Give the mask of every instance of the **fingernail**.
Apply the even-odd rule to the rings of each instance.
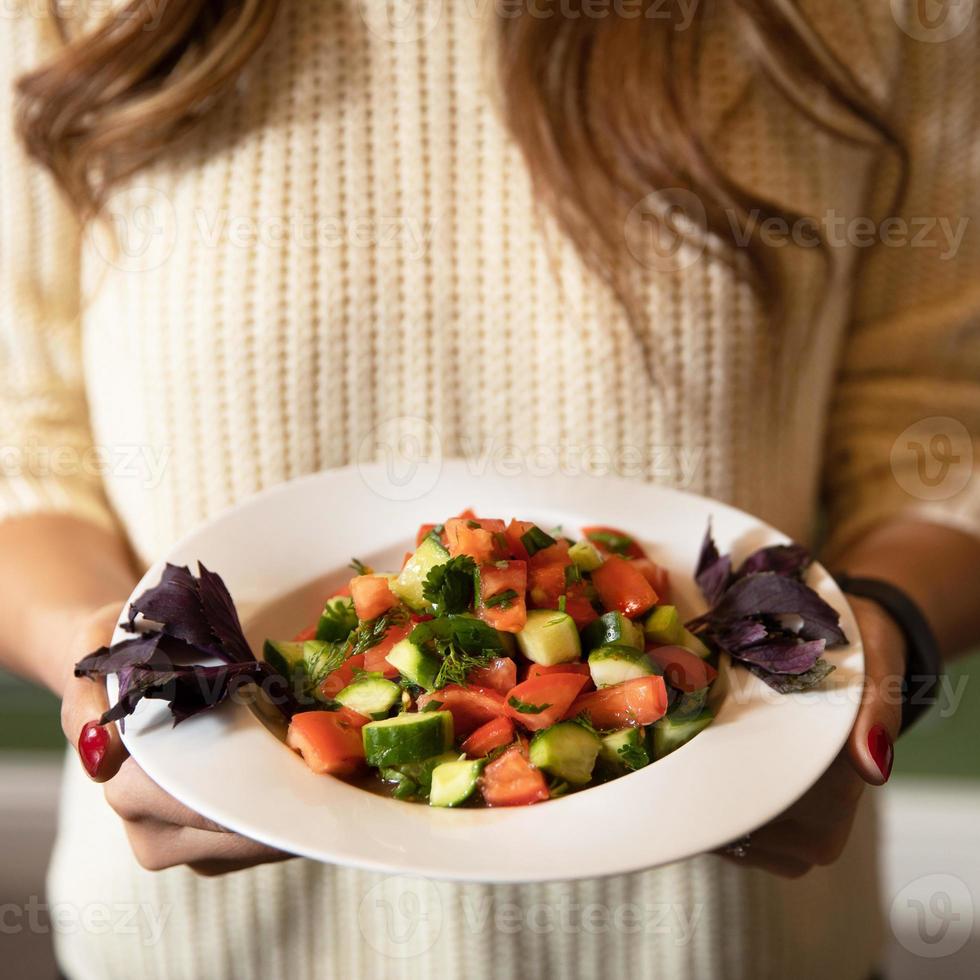
[[[887,781],[890,775],[894,758],[893,744],[890,736],[882,725],[874,725],[868,733],[868,745],[869,751],[882,776],[883,780]]]
[[[95,721],[89,721],[83,728],[78,743],[78,751],[82,762],[90,777],[96,777],[106,755],[109,743],[109,734],[106,728]]]

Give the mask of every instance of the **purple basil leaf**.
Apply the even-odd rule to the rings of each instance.
[[[750,663],[745,664],[749,670],[761,678],[769,687],[782,694],[792,693],[806,690],[818,685],[831,673],[837,668],[824,659],[819,659],[810,670],[802,674],[795,675],[779,674],[770,673],[764,669]]]
[[[204,613],[212,632],[222,647],[232,659],[238,662],[247,662],[256,660],[245,638],[240,621],[231,596],[225,584],[219,575],[209,570],[199,561],[199,593]]]
[[[732,655],[742,661],[762,668],[771,673],[799,675],[808,672],[821,657],[826,645],[825,641],[821,639],[809,641],[784,640],[765,643],[743,648]]]
[[[702,618],[715,628],[735,623],[745,618],[766,615],[793,614],[800,616],[804,622],[799,635],[805,639],[824,639],[829,644],[844,644],[848,640],[839,625],[839,614],[812,589],[803,582],[771,572],[750,575],[735,582],[725,593],[716,605]]]
[[[176,671],[161,671],[139,667],[127,667],[119,672],[119,693],[116,703],[101,716],[100,725],[119,720],[122,725],[124,717],[131,715],[141,700],[145,697],[153,696],[150,692],[155,689],[162,691],[176,676]]]
[[[175,725],[200,712],[214,707],[223,702],[232,693],[248,682],[260,682],[270,674],[271,670],[267,665],[253,660],[248,663],[225,664],[206,667],[196,667],[191,670],[178,674],[166,695]]]
[[[711,527],[709,522],[702,545],[695,573],[696,582],[709,605],[714,605],[725,591],[731,578],[731,556],[720,556],[712,535]]]
[[[736,574],[739,579],[748,575],[763,572],[773,572],[781,575],[802,577],[812,559],[807,549],[797,543],[787,545],[775,545],[762,548],[752,553],[743,561]]]
[[[719,647],[728,652],[733,654],[742,648],[759,643],[769,638],[770,630],[764,622],[754,619],[746,618],[717,629],[713,629],[708,632],[710,636]]]

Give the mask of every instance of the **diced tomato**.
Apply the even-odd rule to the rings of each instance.
[[[526,680],[512,688],[506,695],[506,713],[529,730],[536,731],[546,728],[560,719],[583,689],[587,679],[583,674],[566,672],[535,676]],[[517,701],[526,706],[526,711],[516,706]]]
[[[476,520],[476,515],[472,508],[468,507],[455,516],[460,519],[469,520]]]
[[[314,639],[316,638],[317,628],[317,624],[310,626],[296,634],[294,638],[294,642],[303,642]]]
[[[386,661],[386,657],[396,643],[405,638],[414,627],[410,624],[391,626],[379,643],[364,652],[364,670],[383,673],[385,677],[392,678],[398,675],[398,670]]]
[[[350,588],[357,616],[362,620],[372,620],[397,605],[399,601],[389,587],[388,579],[383,575],[359,575],[351,579]]]
[[[535,525],[531,522],[519,521],[511,519],[504,532],[504,536],[508,543],[510,550],[510,557],[520,560],[527,561],[529,556],[526,548],[520,538]]]
[[[577,628],[581,630],[598,618],[599,614],[593,606],[586,592],[586,586],[584,582],[576,582],[567,586],[565,611],[571,616]]]
[[[581,691],[585,692],[594,689],[588,664],[579,662],[572,662],[546,666],[532,663],[528,669],[527,678],[529,680],[539,676],[543,676],[566,673],[580,675],[587,679]]]
[[[530,569],[528,579],[528,602],[535,608],[557,608],[559,598],[566,593],[565,566],[556,563]]]
[[[481,565],[479,570],[480,592],[480,600],[477,610],[479,617],[497,630],[515,633],[520,631],[526,623],[526,607],[525,598],[527,582],[526,564],[522,561],[501,561]],[[511,590],[517,594],[505,604],[487,605],[488,600]]]
[[[569,556],[569,542],[565,539],[560,539],[554,544],[540,550],[529,558],[529,568],[536,568],[554,564],[559,565],[563,568],[571,563]]]
[[[616,554],[632,558],[645,558],[643,550],[633,537],[618,529],[606,526],[590,526],[582,528],[584,536],[590,540],[604,554]]]
[[[348,775],[354,772],[365,756],[360,728],[368,719],[344,707],[338,711],[324,711],[318,710],[298,713],[292,717],[285,740],[289,746],[300,753],[309,767],[318,774]]]
[[[596,728],[611,729],[634,725],[648,725],[663,717],[667,708],[667,694],[664,678],[656,675],[632,679],[582,695],[575,700],[564,716],[570,719],[584,712]]]
[[[684,648],[679,646],[660,646],[649,649],[647,653],[649,657],[663,668],[665,678],[670,685],[683,692],[688,693],[705,688],[716,679],[717,672],[711,664]]]
[[[339,667],[327,675],[321,683],[319,689],[320,693],[324,698],[331,699],[353,681],[355,669],[365,669],[365,654],[359,654],[349,658]]]
[[[641,572],[658,596],[658,602],[662,603],[669,602],[670,590],[669,573],[667,569],[647,558],[637,558],[632,561],[633,565]]]
[[[486,766],[480,779],[480,789],[486,803],[490,806],[515,806],[531,804],[548,799],[549,795],[546,781],[542,772],[531,764],[518,747],[514,747]]]
[[[498,548],[492,532],[478,525],[474,519],[451,518],[445,525],[448,550],[453,557],[463,554],[470,555],[478,564],[492,561]]]
[[[418,706],[421,711],[430,701],[438,701],[443,709],[449,711],[453,716],[455,735],[465,737],[490,720],[507,714],[505,701],[503,694],[491,688],[475,686],[463,686],[451,684],[438,690],[424,694],[418,699]]]
[[[487,722],[471,734],[462,744],[462,750],[472,758],[480,758],[485,756],[495,749],[512,742],[515,737],[514,725],[511,719],[507,717],[499,717]]]
[[[517,669],[515,661],[508,657],[498,657],[490,661],[486,666],[475,668],[469,671],[467,678],[468,684],[489,688],[506,694],[517,682]]]
[[[592,580],[601,601],[608,611],[618,611],[631,618],[640,615],[655,605],[658,600],[657,594],[643,575],[632,562],[611,554],[601,566],[591,573]]]

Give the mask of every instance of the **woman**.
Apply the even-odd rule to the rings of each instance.
[[[903,631],[879,603],[856,598],[871,684],[846,751],[809,795],[732,855],[709,855],[631,877],[519,888],[409,882],[291,859],[214,826],[159,791],[126,756],[116,733],[96,726],[106,693],[71,676],[71,663],[104,641],[139,570],[194,524],[265,485],[355,460],[366,437],[393,419],[426,419],[444,455],[478,455],[484,447],[593,446],[641,460],[637,476],[683,484],[756,513],[801,541],[814,542],[818,500],[827,501],[827,557],[852,573],[888,581],[916,600],[948,654],[980,638],[971,585],[980,566],[980,492],[966,455],[980,434],[978,228],[940,240],[937,230],[977,216],[977,19],[941,44],[915,36],[914,8],[876,3],[402,4],[136,0],[67,23],[67,48],[52,22],[27,3],[3,27],[3,86],[19,81],[25,150],[4,139],[2,208],[3,443],[28,450],[4,471],[0,557],[4,662],[62,695],[65,733],[82,758],[66,770],[61,828],[49,880],[49,901],[110,906],[110,926],[58,933],[59,960],[68,977],[376,976],[398,974],[868,977],[881,949],[872,800],[861,788],[887,781],[901,714],[893,683],[906,671]],[[950,447],[939,479],[904,447]],[[943,442],[902,432],[927,416]],[[115,219],[115,247],[92,219],[96,208]],[[910,242],[918,219],[931,220],[932,245]]]

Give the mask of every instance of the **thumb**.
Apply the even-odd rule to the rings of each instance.
[[[847,752],[852,766],[865,781],[873,785],[882,785],[889,778],[894,758],[894,744],[900,731],[902,704],[902,682],[905,672],[906,646],[903,634],[897,625],[883,609],[869,600],[851,597],[850,601],[860,629],[864,650],[866,675],[861,707],[847,743]]]
[[[75,747],[84,770],[95,782],[103,782],[113,777],[128,754],[115,724],[99,725],[99,719],[109,706],[104,679],[77,678],[72,676],[65,685],[61,711],[61,723],[66,738]],[[113,603],[98,610],[85,621],[72,644],[72,664],[89,653],[109,644],[122,605]]]

